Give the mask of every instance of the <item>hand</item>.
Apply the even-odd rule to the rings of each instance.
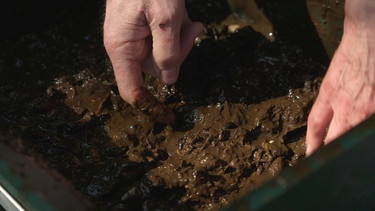
[[[375,32],[375,2],[370,0],[347,0],[345,7],[346,16],[344,22],[344,32],[342,41],[335,54],[325,77],[322,83],[319,94],[309,116],[306,140],[307,148],[306,155],[309,156],[324,143],[327,144],[358,124],[375,112],[375,40],[373,36]]]
[[[104,45],[112,63],[119,91],[122,98],[133,106],[137,106],[138,101],[142,100],[144,93],[142,71],[152,75],[158,78],[163,82],[167,84],[173,84],[177,79],[180,66],[192,48],[195,39],[203,29],[202,23],[192,23],[189,19],[185,7],[185,0],[137,0],[133,1],[121,0],[107,0],[106,7],[106,14],[104,22]]]

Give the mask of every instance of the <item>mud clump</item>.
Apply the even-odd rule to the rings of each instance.
[[[194,114],[198,117],[193,128],[186,132],[169,132],[165,138],[164,144],[172,145],[167,147],[169,157],[165,160],[155,169],[151,170],[148,177],[154,184],[165,186],[169,188],[182,187],[186,188],[186,194],[183,198],[184,201],[197,203],[197,209],[216,209],[235,199],[239,195],[254,189],[279,172],[284,167],[292,165],[304,156],[305,145],[302,131],[292,137],[285,136],[305,126],[305,111],[314,99],[305,92],[298,90],[299,100],[292,99],[296,96],[278,98],[259,104],[249,105],[226,103],[195,108]]]
[[[64,28],[26,35],[16,42],[3,42],[0,63],[0,82],[0,135],[4,137],[21,137],[16,144],[5,138],[3,142],[20,152],[40,155],[79,190],[94,202],[100,210],[218,210],[233,202],[239,197],[260,186],[283,169],[292,166],[304,157],[306,124],[308,114],[317,94],[321,78],[326,68],[323,62],[315,60],[309,51],[276,36],[273,43],[247,26],[230,33],[220,21],[228,15],[228,8],[224,1],[190,1],[186,4],[194,18],[201,17],[205,23],[206,30],[199,45],[195,46],[181,68],[180,78],[174,86],[163,85],[156,79],[146,75],[144,89],[149,97],[148,104],[139,106],[144,108],[145,112],[124,102],[119,95],[111,66],[100,40],[100,34],[88,33],[79,45],[61,35]],[[220,16],[210,20],[206,15],[212,13],[211,9],[221,11]],[[50,55],[58,55],[59,60],[55,62],[50,61]],[[162,106],[152,117],[152,107]],[[14,71],[27,73],[15,78]],[[60,46],[49,47],[55,43],[62,43]]]

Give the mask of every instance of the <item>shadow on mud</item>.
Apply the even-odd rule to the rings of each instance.
[[[1,45],[4,50],[0,55],[0,97],[0,132],[6,137],[21,137],[24,143],[6,143],[22,153],[45,157],[51,168],[57,170],[97,204],[99,210],[140,208],[169,210],[175,209],[215,209],[227,204],[239,194],[252,189],[263,182],[262,173],[267,173],[266,178],[293,164],[302,157],[307,114],[317,91],[314,80],[323,76],[327,63],[327,59],[302,3],[289,2],[282,6],[274,1],[264,1],[262,5],[276,29],[276,40],[272,43],[249,27],[241,29],[236,33],[230,34],[225,30],[215,34],[207,33],[207,38],[194,48],[182,66],[178,82],[173,87],[167,87],[152,79],[146,78],[146,84],[157,97],[173,108],[177,115],[177,123],[172,127],[155,123],[150,117],[126,104],[119,98],[111,67],[102,45],[100,29],[102,2],[81,1],[77,3],[70,1],[60,7],[49,10],[45,1],[35,1],[35,4],[13,3],[6,1],[5,8],[15,12],[0,13],[14,19],[3,26],[7,32]],[[230,12],[225,1],[191,1],[186,3],[193,20],[203,21],[207,26],[222,21]],[[14,22],[26,27],[13,27]],[[293,7],[298,13],[290,12]],[[13,14],[23,14],[16,18]]]

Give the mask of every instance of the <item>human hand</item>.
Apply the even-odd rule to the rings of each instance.
[[[375,32],[375,2],[367,0],[347,0],[345,7],[346,16],[344,22],[344,32],[342,40],[332,60],[329,68],[321,86],[319,94],[313,106],[308,119],[308,125],[306,139],[307,148],[306,155],[310,155],[323,144],[327,144],[358,124],[375,112],[375,40],[372,38]]]
[[[166,84],[173,84],[177,80],[180,66],[192,48],[195,39],[203,29],[202,23],[193,23],[189,20],[184,0],[138,0],[134,1],[114,0],[107,0],[106,7],[106,13],[104,23],[104,45],[112,63],[120,95],[126,101],[134,106],[139,106],[139,104],[147,104],[147,102],[140,103],[145,97],[145,91],[142,87],[144,82],[143,80],[142,71],[158,78]],[[149,95],[146,99],[151,99]]]

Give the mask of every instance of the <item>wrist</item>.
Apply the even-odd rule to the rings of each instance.
[[[375,1],[371,0],[346,0],[345,5],[345,19],[351,22],[361,23],[369,26],[373,27],[375,23]]]
[[[356,48],[360,45],[365,45],[371,52],[375,50],[375,39],[373,39],[375,32],[375,1],[371,0],[346,0],[345,7],[344,32],[344,34],[342,42],[349,41],[350,45],[347,45],[352,48]],[[349,51],[351,49],[345,49]]]

